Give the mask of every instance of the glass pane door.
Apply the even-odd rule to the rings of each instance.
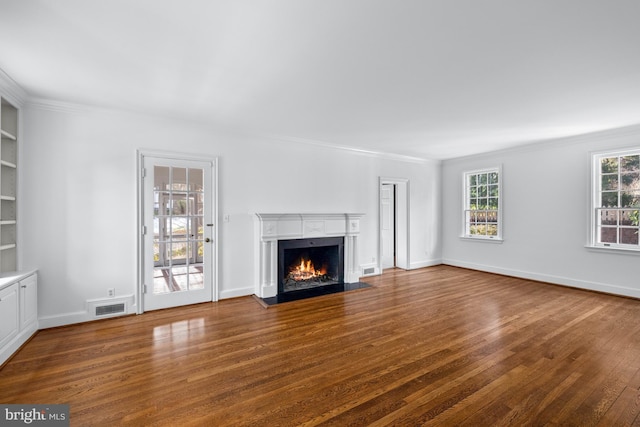
[[[157,294],[171,292],[176,292],[203,288],[203,255],[204,251],[203,222],[203,170],[190,168],[155,166],[154,171],[154,269],[153,292]]]
[[[147,226],[147,240],[150,251],[146,251],[148,263],[146,270],[149,274],[146,281],[145,310],[211,300],[211,281],[209,275],[211,268],[212,234],[211,203],[207,198],[210,194],[210,166],[202,168],[202,162],[170,161],[157,159],[153,162],[149,159],[150,164],[146,165],[149,183],[145,182],[145,203],[148,208],[147,220],[152,226]]]

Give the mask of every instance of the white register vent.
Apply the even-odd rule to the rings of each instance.
[[[111,315],[125,313],[126,311],[125,303],[119,303],[115,304],[100,306],[95,306],[95,316],[98,317]]]
[[[129,296],[125,297],[110,298],[89,300],[87,302],[87,310],[90,316],[96,319],[119,316],[128,314],[128,306],[130,298]]]

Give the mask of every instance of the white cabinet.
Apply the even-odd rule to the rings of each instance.
[[[27,328],[32,324],[37,321],[38,312],[37,309],[37,276],[34,274],[24,279],[19,282],[20,316],[20,328],[23,330]]]
[[[11,342],[14,337],[18,334],[19,320],[18,316],[19,312],[18,284],[14,284],[5,288],[0,291],[0,348]]]
[[[19,110],[4,98],[0,96],[0,133],[1,137],[0,146],[0,272],[9,272],[17,270],[16,227],[17,218],[16,211],[18,148],[18,131],[19,125],[18,116]]]
[[[0,366],[14,354],[38,329],[37,288],[37,274],[33,271],[30,272],[6,274],[0,276]]]

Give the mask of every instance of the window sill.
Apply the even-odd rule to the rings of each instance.
[[[480,237],[460,236],[461,241],[462,240],[469,241],[481,242],[488,243],[501,244],[505,241],[501,238],[495,237],[496,238]]]
[[[609,247],[589,245],[585,245],[585,248],[590,251],[606,253],[613,253],[633,255],[640,255],[640,248],[636,249],[615,247]]]

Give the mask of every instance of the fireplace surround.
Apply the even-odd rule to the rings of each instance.
[[[344,237],[323,237],[319,238],[278,240],[278,294],[317,287],[344,283]]]
[[[360,220],[363,214],[345,213],[312,214],[294,213],[281,214],[265,213],[257,213],[255,232],[256,236],[255,255],[256,270],[255,287],[255,295],[261,298],[268,298],[278,295],[279,242],[290,241],[296,241],[303,245],[309,242],[319,242],[324,238],[337,238],[342,241],[342,263],[339,267],[341,278],[345,283],[358,283],[360,276],[360,270],[358,262],[358,239],[360,232]]]

